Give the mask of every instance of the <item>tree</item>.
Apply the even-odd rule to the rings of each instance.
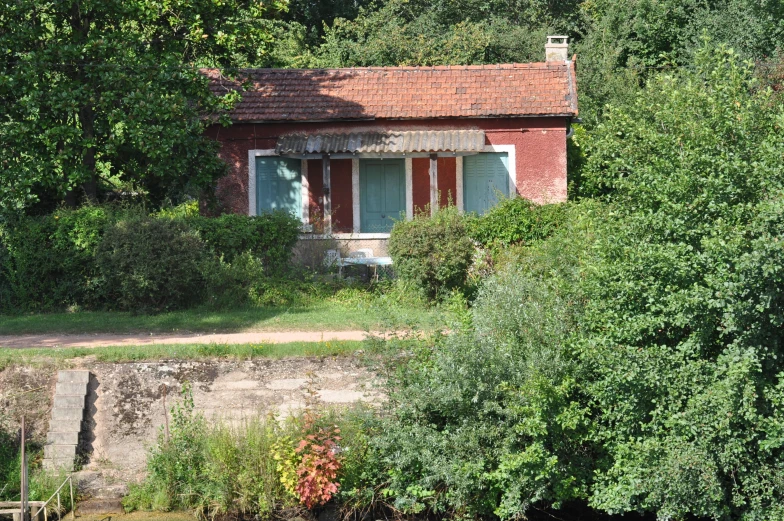
[[[0,15],[0,204],[4,210],[21,210],[46,197],[75,204],[81,197],[94,201],[109,186],[129,192],[144,192],[155,205],[164,199],[207,186],[223,172],[214,144],[202,137],[205,125],[222,115],[238,95],[211,96],[206,78],[198,72],[200,66],[226,67],[252,65],[262,62],[271,36],[269,15],[284,7],[283,0],[274,1],[269,7],[253,0],[208,0],[161,2],[153,0],[125,0],[89,1],[22,0],[4,3]]]
[[[589,302],[582,320],[581,365],[588,370],[586,388],[594,406],[595,441],[603,446],[606,455],[597,462],[591,505],[609,512],[653,511],[662,519],[681,519],[689,515],[720,519],[778,519],[784,515],[784,368],[781,363],[784,298],[784,110],[753,77],[753,67],[728,48],[704,46],[695,56],[694,68],[656,74],[628,105],[609,108],[592,141],[583,181],[591,194],[608,202],[612,211],[599,227],[595,249],[600,259],[587,273]]]

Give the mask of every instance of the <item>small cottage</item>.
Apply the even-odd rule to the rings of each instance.
[[[216,125],[207,129],[210,136],[221,143],[221,155],[230,166],[229,174],[218,182],[218,200],[231,211],[253,215],[276,209],[286,209],[302,220],[305,239],[327,235],[348,243],[349,249],[370,248],[382,255],[394,221],[452,203],[462,211],[484,213],[502,197],[521,196],[542,204],[567,200],[566,143],[572,121],[578,115],[574,60],[568,57],[566,37],[548,37],[545,62],[476,66],[395,67],[314,70],[256,69],[243,71],[251,86],[231,113],[233,125],[226,128]],[[216,95],[238,86],[214,71],[208,71]]]

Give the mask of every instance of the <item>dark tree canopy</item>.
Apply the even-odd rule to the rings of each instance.
[[[106,189],[143,194],[154,204],[209,185],[224,168],[215,153],[215,145],[202,137],[206,116],[218,116],[231,100],[212,97],[197,67],[252,65],[262,61],[271,38],[269,15],[283,4],[267,6],[251,0],[209,0],[162,2],[143,0],[75,1],[71,2],[22,0],[4,3],[0,12],[0,176],[0,204],[6,210],[24,209],[40,200],[75,202],[79,199],[97,200]]]

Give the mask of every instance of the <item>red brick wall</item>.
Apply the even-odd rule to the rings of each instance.
[[[207,135],[221,142],[220,154],[229,166],[229,174],[219,181],[217,191],[219,199],[229,211],[248,213],[248,149],[273,149],[279,135],[295,132],[339,133],[369,131],[402,130],[475,129],[485,130],[487,145],[516,145],[516,177],[518,194],[539,203],[566,201],[566,118],[490,118],[485,119],[443,119],[400,121],[359,121],[336,123],[237,124],[227,128],[215,126],[208,129]],[[347,189],[350,202],[350,160],[344,160],[347,166],[334,167],[339,160],[333,160],[333,208],[336,204],[335,197],[340,199],[340,214],[335,216],[342,226],[348,226],[351,204],[347,204],[342,181],[339,189],[334,172],[346,168],[348,172]],[[413,159],[414,167],[414,206],[422,206],[429,201],[429,183],[424,195],[418,185],[422,183],[420,165],[425,164],[424,172],[427,176],[427,159]],[[454,166],[449,174],[451,157],[439,160],[439,177],[446,184],[438,183],[444,199],[448,190],[454,190]],[[310,171],[320,172],[320,166]]]

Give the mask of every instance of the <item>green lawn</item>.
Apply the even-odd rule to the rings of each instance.
[[[274,344],[181,344],[130,346],[112,346],[93,348],[66,348],[62,349],[44,348],[28,348],[22,349],[0,348],[0,371],[11,364],[20,365],[33,365],[40,363],[69,365],[67,361],[90,356],[94,361],[115,363],[134,361],[148,361],[174,359],[237,358],[245,360],[255,358],[277,358],[303,356],[336,356],[352,354],[367,347],[366,343],[361,341],[328,341],[326,342],[298,342]]]
[[[443,326],[447,317],[446,312],[441,309],[380,303],[376,300],[356,303],[322,300],[307,306],[251,308],[218,311],[203,309],[188,310],[149,315],[134,314],[123,312],[95,312],[89,311],[15,315],[0,315],[0,335],[39,334],[124,333],[181,333],[284,331],[371,330],[417,326],[426,330]]]

